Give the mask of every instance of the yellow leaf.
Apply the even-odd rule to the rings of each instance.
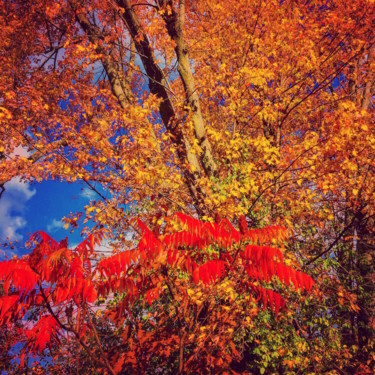
[[[87,207],[86,213],[90,213],[94,211],[95,209],[96,208],[92,206],[88,208]]]

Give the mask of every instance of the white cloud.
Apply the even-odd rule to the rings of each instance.
[[[11,155],[12,157],[17,156],[22,157],[26,157],[30,156],[30,153],[25,147],[21,146],[17,146],[13,151]]]
[[[80,196],[89,200],[94,200],[96,196],[96,193],[92,190],[91,189],[86,187],[86,188],[83,189],[80,195]]]
[[[102,244],[99,246],[96,245],[94,248],[95,252],[99,253],[103,253],[106,256],[108,256],[112,254],[113,249],[110,245],[108,240],[107,239],[103,239]],[[78,243],[71,243],[69,246],[70,249],[74,249],[80,244]],[[82,241],[86,238],[84,237],[83,236]]]
[[[60,220],[54,219],[47,225],[47,231],[52,233],[57,231],[58,229],[62,229],[64,227],[64,223]]]
[[[8,238],[11,240],[22,240],[23,236],[19,231],[21,229],[25,227],[27,223],[25,216],[26,202],[32,198],[36,194],[36,189],[30,189],[29,183],[22,182],[19,178],[15,178],[5,184],[5,190],[0,200],[0,238],[4,240]]]

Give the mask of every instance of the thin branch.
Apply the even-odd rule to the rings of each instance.
[[[45,295],[44,291],[40,282],[38,282],[38,284],[41,294],[46,305],[48,311],[62,329],[66,330],[65,331],[73,333],[76,338],[81,346],[83,347],[90,357],[91,359],[102,367],[106,367],[113,375],[115,375],[111,367],[109,367],[104,363],[95,357],[93,355],[89,348],[82,340],[80,336],[75,330],[61,322],[59,318],[55,313],[50,305],[48,301],[48,297]]]
[[[85,306],[84,309],[83,309],[88,319],[93,331],[94,335],[96,341],[100,352],[108,370],[114,375],[115,375],[115,372],[109,362],[100,342],[97,331],[93,322],[91,318],[90,314],[87,310]]]
[[[353,225],[357,218],[358,217],[354,216],[349,224],[345,227],[331,244],[328,248],[321,252],[312,259],[311,259],[304,264],[302,268],[304,269],[305,268],[309,265],[313,263],[322,256],[326,254],[332,250],[333,248],[340,240],[344,235]]]

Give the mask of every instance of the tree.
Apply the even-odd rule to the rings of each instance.
[[[254,229],[283,224],[295,231],[289,247],[310,273],[318,275],[330,309],[315,305],[295,322],[306,327],[306,315],[313,320],[320,314],[333,327],[337,327],[337,351],[330,348],[337,367],[351,373],[361,364],[372,367],[374,272],[372,259],[374,200],[374,37],[373,33],[374,5],[371,0],[341,1],[237,1],[235,8],[229,3],[208,0],[192,1],[161,0],[149,2],[122,0],[110,2],[67,0],[38,0],[26,8],[21,0],[7,1],[2,4],[0,16],[2,21],[0,57],[3,74],[0,78],[0,186],[6,189],[6,182],[15,176],[38,181],[54,178],[71,182],[82,181],[97,194],[97,199],[85,207],[85,214],[75,213],[65,219],[74,228],[81,222],[92,222],[94,231],[104,228],[117,249],[128,248],[129,217],[138,217],[153,228],[162,210],[170,215],[180,210],[205,220],[220,215],[236,224],[243,214]],[[29,151],[29,158],[13,157],[13,150],[21,145]],[[307,343],[313,342],[325,329],[321,322],[318,331],[310,334],[306,328]]]
[[[240,233],[225,219],[219,223],[203,222],[180,213],[173,218],[167,219],[164,233],[151,232],[139,219],[137,225],[142,234],[137,247],[101,260],[92,268],[90,258],[94,253],[94,246],[100,242],[102,235],[98,233],[91,235],[73,250],[67,249],[67,241],[56,242],[43,232],[36,233],[32,239],[37,245],[28,257],[0,262],[0,277],[4,283],[4,295],[0,300],[0,320],[10,330],[19,324],[18,344],[24,344],[21,353],[21,369],[26,355],[41,353],[49,347],[50,357],[57,357],[59,342],[67,340],[67,348],[77,346],[79,351],[85,351],[92,364],[111,373],[153,372],[159,368],[172,373],[198,373],[231,371],[232,363],[241,359],[239,344],[254,327],[253,319],[258,313],[259,305],[270,306],[275,318],[286,305],[285,299],[270,286],[281,290],[283,284],[289,287],[292,282],[294,289],[312,291],[313,278],[284,263],[282,251],[269,245],[285,238],[285,228],[269,227],[262,230],[248,230],[243,218]],[[21,321],[27,318],[36,321],[28,329]]]

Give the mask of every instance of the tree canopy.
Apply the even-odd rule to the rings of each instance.
[[[30,241],[30,255],[0,263],[1,294],[0,313],[4,363],[17,372],[30,365],[34,353],[40,366],[57,373],[62,369],[103,373],[169,373],[371,373],[375,367],[374,303],[375,299],[374,226],[375,203],[374,38],[375,5],[372,0],[337,1],[259,0],[218,1],[162,0],[36,0],[26,5],[22,0],[5,0],[0,7],[0,160],[0,195],[5,196],[8,182],[17,177],[27,182],[54,180],[84,184],[97,196],[79,212],[65,213],[66,228],[83,230],[85,240],[75,250],[39,231]],[[115,252],[107,259],[94,251],[105,235]],[[21,346],[13,361],[9,349],[17,341]],[[14,150],[21,147],[28,155],[15,157]]]

